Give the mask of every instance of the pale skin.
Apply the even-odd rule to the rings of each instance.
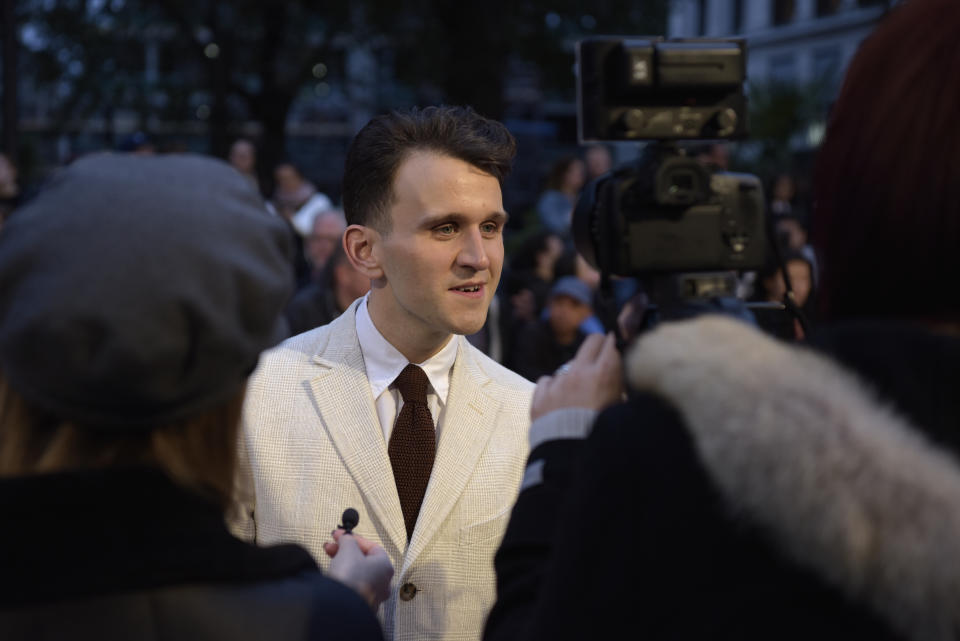
[[[364,275],[360,273],[348,262],[340,262],[334,269],[334,293],[337,306],[339,310],[343,311],[356,299],[366,294],[369,289],[370,284]]]
[[[324,551],[332,559],[328,573],[332,578],[336,579],[350,587],[358,593],[375,609],[390,596],[390,584],[394,570],[389,558],[383,547],[358,535],[345,533],[344,529],[337,529],[332,532],[333,542],[324,542]]]
[[[503,228],[507,220],[499,182],[495,177],[464,161],[434,151],[411,151],[397,169],[388,210],[389,228],[380,229],[372,225],[350,225],[344,235],[344,248],[352,265],[371,280],[368,312],[378,331],[412,363],[422,363],[442,349],[454,334],[469,335],[481,329],[500,277],[503,261]]]
[[[249,141],[241,139],[234,142],[230,149],[228,160],[237,170],[244,174],[253,174],[255,169],[255,158],[256,154],[254,145]]]

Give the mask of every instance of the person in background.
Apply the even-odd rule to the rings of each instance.
[[[354,268],[348,259],[341,245],[336,245],[332,255],[320,273],[319,278],[298,292],[287,306],[285,314],[289,324],[291,336],[328,324],[345,311],[351,303],[365,295],[370,290],[370,281],[366,276]]]
[[[788,251],[783,257],[792,289],[792,303],[809,321],[814,312],[813,281],[813,266],[803,253]],[[753,313],[758,325],[770,334],[786,340],[803,340],[804,332],[801,323],[790,311],[782,310],[754,309]],[[766,266],[759,272],[753,301],[784,303],[787,295],[786,283],[781,266],[775,259],[771,258]]]
[[[279,164],[275,170],[276,186],[272,205],[277,213],[287,221],[294,235],[295,251],[294,265],[297,290],[304,289],[317,275],[319,268],[310,260],[309,238],[313,233],[316,220],[318,216],[333,209],[333,204],[325,194],[318,192],[313,184],[305,179],[296,166],[288,162]]]
[[[573,247],[566,249],[558,260],[555,267],[555,278],[554,285],[560,279],[567,276],[573,276],[588,286],[592,299],[591,312],[583,322],[580,327],[585,334],[596,333],[603,333],[607,330],[602,322],[595,312],[600,308],[601,298],[599,290],[601,278],[600,272],[591,266]],[[540,313],[543,319],[549,318],[549,309],[545,309]]]
[[[788,173],[781,173],[775,179],[771,190],[770,205],[769,210],[776,217],[791,214],[795,210],[797,192],[796,181],[793,175]]]
[[[782,251],[789,253],[799,253],[810,265],[812,273],[812,285],[816,285],[819,277],[818,261],[814,249],[809,242],[806,217],[795,209],[789,213],[774,215],[772,219],[774,242],[778,243]]]
[[[802,251],[808,246],[808,231],[805,222],[798,215],[789,213],[772,216],[774,231],[777,242],[785,249],[793,251]]]
[[[342,244],[342,239],[346,226],[345,219],[342,212],[330,208],[315,215],[311,227],[310,233],[306,239],[305,248],[306,256],[311,266],[314,279],[318,278],[330,259]]]
[[[791,209],[784,213],[777,214],[771,213],[767,216],[768,241],[776,244],[782,254],[800,254],[803,260],[809,264],[811,271],[811,287],[815,289],[819,278],[818,262],[814,249],[808,242],[807,217],[798,209]],[[757,271],[746,271],[741,276],[737,293],[742,299],[765,300],[762,283],[758,281],[759,276]],[[769,251],[771,263],[767,265],[767,276],[771,275],[776,268],[774,255]]]
[[[317,192],[313,184],[305,179],[298,168],[290,162],[284,162],[275,167],[275,189],[270,205],[276,214],[280,216],[288,226],[295,247],[293,258],[295,288],[300,290],[311,282],[311,268],[305,253],[305,237],[309,231],[309,223],[304,227],[303,218],[295,219],[295,216],[301,208],[305,206]]]
[[[539,231],[525,238],[512,258],[510,266],[508,294],[511,298],[513,310],[512,317],[518,320],[525,321],[537,318],[544,308],[549,291],[556,277],[556,269],[560,260],[564,256],[565,248],[563,240],[558,234],[548,231]]]
[[[542,376],[554,373],[560,366],[573,358],[586,336],[581,326],[593,313],[592,303],[593,293],[588,285],[573,276],[565,276],[558,279],[551,290],[547,304],[547,318],[527,323],[516,343],[517,353],[513,362],[514,370],[529,380],[536,381]]]
[[[253,142],[244,138],[238,138],[231,146],[228,153],[228,163],[249,180],[259,193],[261,192],[259,178],[257,173],[256,160],[256,148]]]
[[[57,639],[194,639],[200,641],[349,638],[371,640],[383,638],[373,611],[387,594],[393,569],[382,547],[339,530],[326,548],[334,555],[327,578],[307,551],[293,544],[259,548],[232,537],[223,518],[234,506],[239,420],[248,377],[263,350],[285,336],[281,310],[290,290],[289,243],[282,223],[263,209],[262,200],[245,180],[222,161],[196,156],[132,156],[98,153],[75,161],[15,216],[0,237],[0,507],[7,525],[0,531],[0,635],[6,641]]]
[[[16,167],[5,154],[0,153],[0,229],[2,229],[5,220],[19,204],[21,196],[21,192],[18,180],[18,171]]]
[[[823,260],[818,296],[822,321],[802,347],[778,341],[743,322],[717,315],[664,324],[642,335],[624,359],[631,400],[618,404],[621,365],[613,340],[589,337],[568,371],[540,382],[534,396],[530,456],[524,482],[497,558],[498,601],[487,622],[487,641],[604,638],[675,639],[925,641],[953,638],[960,626],[960,298],[953,294],[960,269],[960,125],[960,83],[944,81],[944,70],[960,67],[960,14],[955,0],[913,0],[895,5],[864,40],[849,65],[816,160],[813,242]]]
[[[272,204],[277,214],[288,220],[317,193],[316,187],[304,177],[298,167],[290,162],[282,162],[275,167],[274,172],[275,187],[272,200]]]
[[[314,225],[318,216],[326,213],[331,212],[338,216],[342,222],[344,218],[342,211],[336,210],[328,196],[320,192],[316,192],[292,215],[291,222],[294,227],[302,236],[307,237],[311,234]]]
[[[584,153],[584,160],[586,172],[585,182],[590,182],[610,171],[613,166],[612,156],[609,147],[603,144],[594,144],[587,147]]]
[[[536,208],[542,228],[565,239],[569,236],[574,207],[585,180],[585,169],[583,161],[574,156],[567,156],[560,159],[552,166],[545,183],[545,189],[537,203]]]
[[[563,239],[555,233],[541,230],[526,237],[513,255],[509,269],[505,271],[500,296],[502,303],[499,307],[502,351],[502,363],[509,368],[515,370],[514,362],[517,355],[517,343],[525,327],[541,318],[552,285],[557,275],[556,270],[565,251]]]

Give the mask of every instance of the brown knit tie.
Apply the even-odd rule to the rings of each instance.
[[[403,405],[396,419],[390,439],[388,450],[405,523],[408,542],[411,538],[432,469],[435,455],[435,432],[432,418],[426,397],[428,379],[422,368],[409,363],[394,381],[403,399]]]

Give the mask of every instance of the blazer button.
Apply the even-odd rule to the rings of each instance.
[[[400,587],[399,592],[399,598],[404,601],[409,601],[413,599],[418,591],[419,591],[416,585],[410,582],[407,582]]]

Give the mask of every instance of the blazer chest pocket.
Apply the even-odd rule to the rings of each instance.
[[[502,511],[491,518],[483,521],[477,522],[460,529],[459,536],[459,546],[468,546],[491,541],[489,540],[501,538],[507,526],[513,505],[509,505]]]

